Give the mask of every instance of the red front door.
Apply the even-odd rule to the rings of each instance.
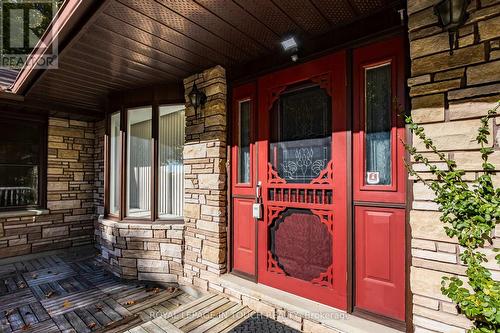
[[[258,282],[342,309],[346,309],[346,260],[347,256],[346,227],[347,199],[346,182],[346,137],[345,76],[346,64],[344,51],[323,58],[273,73],[263,77],[258,81],[259,104],[258,109],[259,126],[257,143],[258,155],[258,179],[262,184],[263,218],[258,222]]]
[[[260,77],[257,81],[234,88],[232,105],[233,139],[231,162],[232,184],[232,269],[263,284],[341,309],[365,312],[403,321],[405,317],[405,174],[403,164],[404,148],[400,141],[405,132],[393,100],[404,106],[404,77],[403,38],[392,39],[352,50],[352,77],[353,111],[346,112],[346,52],[339,52]],[[352,260],[353,308],[348,309],[347,260]],[[252,213],[255,202],[262,204],[262,218],[255,219]],[[347,231],[347,214],[352,211],[351,236]],[[352,180],[349,194],[347,180],[350,176]],[[351,138],[348,124],[353,121]],[[353,255],[348,259],[349,246]]]

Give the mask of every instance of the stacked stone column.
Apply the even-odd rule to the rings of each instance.
[[[226,177],[227,121],[226,113],[227,93],[225,71],[222,67],[218,66],[189,77],[184,80],[186,99],[186,140],[184,150],[185,180],[185,206],[184,213],[185,223],[184,274],[184,282],[193,284],[206,288],[208,284],[208,280],[221,274],[226,271],[226,195],[227,183]],[[191,90],[194,82],[207,95],[207,100],[204,106],[198,110],[197,115],[187,96]]]

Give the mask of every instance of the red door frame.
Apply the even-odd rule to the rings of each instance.
[[[258,82],[259,92],[259,109],[258,158],[259,162],[258,169],[259,179],[262,183],[262,194],[264,205],[264,219],[258,222],[258,281],[263,284],[302,296],[339,309],[347,310],[347,214],[348,207],[347,198],[346,168],[347,164],[347,132],[348,134],[346,107],[346,52],[342,51],[305,63],[301,64],[261,77]],[[307,81],[316,82],[332,96],[332,156],[331,171],[334,175],[330,183],[326,185],[309,185],[318,188],[322,187],[333,189],[332,204],[326,205],[301,204],[296,202],[289,206],[300,208],[325,209],[330,212],[330,221],[333,232],[333,268],[331,274],[331,283],[328,288],[268,270],[268,223],[273,214],[278,214],[281,207],[273,211],[271,207],[279,207],[279,203],[269,204],[268,191],[270,187],[268,163],[263,163],[268,161],[269,133],[269,124],[267,115],[280,94],[288,86]],[[289,184],[290,189],[296,185],[300,188],[307,188],[307,184]]]

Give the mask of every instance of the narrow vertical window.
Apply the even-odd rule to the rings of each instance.
[[[250,129],[251,107],[251,101],[247,100],[239,103],[239,128],[238,147],[239,145],[238,154],[238,183],[250,183],[250,169],[251,165],[250,156]]]
[[[391,64],[385,64],[380,66],[365,69],[365,129],[366,133],[365,144],[365,152],[366,184],[371,185],[391,185],[391,129],[392,125],[391,98]]]
[[[160,218],[183,217],[184,180],[183,177],[184,172],[183,159],[183,155],[185,119],[184,105],[169,105],[159,107],[158,169],[158,176],[159,180],[158,187],[158,210]]]
[[[145,108],[129,109],[127,112],[127,217],[148,218],[151,216],[151,202],[152,148],[152,110],[150,106]]]
[[[119,203],[120,201],[120,169],[119,165],[121,159],[120,142],[120,112],[116,112],[111,115],[110,134],[110,168],[109,172],[110,182],[110,199],[109,212],[112,214],[118,214],[120,207]]]

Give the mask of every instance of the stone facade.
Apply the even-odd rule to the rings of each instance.
[[[87,122],[50,117],[48,128],[47,211],[35,213],[25,212],[20,216],[0,218],[0,258],[64,248],[92,244],[93,222],[95,216],[94,193],[94,146],[95,128],[93,122]]]
[[[186,95],[186,141],[183,154],[185,169],[185,206],[184,210],[185,226],[184,275],[183,282],[206,287],[209,279],[226,272],[226,191],[227,187],[226,172],[226,139],[227,133],[226,126],[227,122],[226,109],[227,97],[225,71],[222,67],[217,66],[197,75],[192,76],[184,80],[186,94],[190,92],[194,81],[200,90],[204,91],[207,97],[206,104],[199,110],[197,116]]]
[[[473,180],[481,170],[481,161],[477,145],[474,141],[479,123],[478,118],[484,115],[500,98],[500,1],[472,1],[468,9],[469,18],[459,32],[459,48],[449,53],[448,34],[439,28],[432,7],[438,0],[408,0],[411,73],[409,80],[412,114],[416,121],[423,124],[429,136],[433,138],[439,148],[447,152],[467,173],[466,178]],[[432,193],[423,184],[414,183],[412,209],[410,215],[412,243],[411,289],[413,293],[413,322],[416,332],[463,332],[471,325],[465,317],[458,315],[455,306],[440,291],[441,277],[447,275],[464,275],[466,267],[459,263],[460,247],[445,234]],[[500,168],[500,153],[498,149],[498,129],[499,119],[497,119],[491,136],[490,143],[494,144],[497,151],[490,160]],[[486,251],[490,260],[488,266],[494,270],[495,279],[500,279],[500,272],[490,247]],[[423,166],[413,165],[425,179],[431,176]],[[421,142],[413,141],[418,150],[425,151]],[[497,187],[500,184],[500,177],[496,176]],[[500,236],[500,229],[497,228],[496,236]],[[494,242],[499,247],[498,238]],[[428,158],[436,158],[430,154]]]
[[[172,283],[176,283],[183,273],[182,264],[183,224],[177,224],[150,223],[138,224],[127,223],[123,221],[117,222],[100,218],[96,225],[96,245],[100,251],[102,261],[112,273],[121,278]]]

